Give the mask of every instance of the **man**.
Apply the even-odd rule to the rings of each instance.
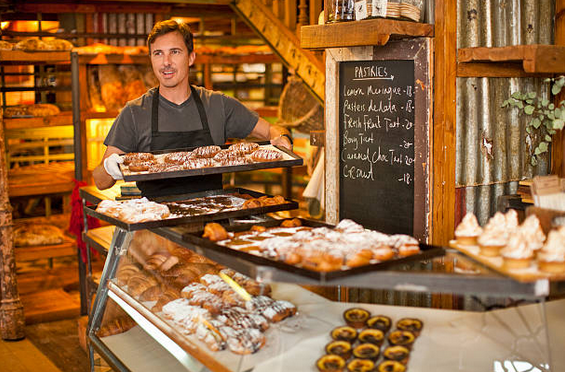
[[[292,149],[292,142],[288,131],[280,126],[271,125],[237,101],[220,93],[189,85],[189,68],[193,65],[196,56],[193,50],[193,36],[188,25],[171,20],[157,23],[148,37],[148,46],[153,71],[159,82],[159,86],[151,89],[141,97],[127,103],[116,119],[104,142],[107,147],[101,163],[92,173],[97,188],[104,189],[111,187],[117,179],[123,179],[118,165],[122,160],[119,155],[129,152],[144,152],[185,148],[217,144],[224,144],[227,138],[243,138],[250,136],[265,140],[270,140],[272,144]],[[137,184],[144,196],[173,195],[222,188],[221,174],[215,175],[199,176],[153,181],[138,182]]]

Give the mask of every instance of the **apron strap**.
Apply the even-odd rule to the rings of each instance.
[[[214,143],[210,131],[206,113],[201,99],[192,85],[190,85],[191,94],[194,99],[199,115],[203,128],[202,128],[206,133],[208,137],[207,140],[209,140],[210,144]],[[157,87],[152,99],[151,124],[152,136],[158,135],[159,131],[158,126],[158,112],[160,96],[159,92],[159,88]]]

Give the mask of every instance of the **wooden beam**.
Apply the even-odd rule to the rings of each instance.
[[[13,231],[12,208],[9,201],[8,172],[5,143],[4,128],[1,116],[0,119],[0,338],[7,340],[15,340],[25,338],[25,322],[22,304],[19,295],[17,284],[15,258],[13,247]]]
[[[520,45],[500,47],[483,47],[463,48],[458,50],[458,62],[507,62],[516,61],[521,62],[525,72],[530,73],[560,74],[565,73],[565,66],[562,61],[565,60],[565,45],[546,45],[535,44],[531,45]]]
[[[522,63],[517,61],[512,61],[508,62],[465,62],[467,63],[458,62],[457,67],[457,77],[503,77],[507,78],[520,77],[547,77],[549,74],[533,73],[529,73],[524,71]]]
[[[433,150],[432,172],[433,178],[432,227],[431,244],[446,245],[453,235],[455,220],[455,194],[456,108],[457,34],[457,9],[456,2],[448,0],[437,0],[435,10],[435,29],[436,33],[435,42],[435,82],[434,99]]]
[[[385,45],[390,38],[412,36],[420,36],[429,37],[434,35],[434,26],[429,24],[393,20],[391,19],[370,19],[352,22],[345,22],[329,24],[305,26],[301,28],[301,47],[307,49],[319,49],[374,45]]]
[[[565,137],[564,130],[560,130],[553,136],[552,155],[552,168],[551,173],[559,175],[561,177],[565,177],[565,162],[564,158],[565,154]],[[565,0],[556,0],[555,17],[555,36],[554,40],[556,45],[565,46]],[[561,92],[558,96],[555,97],[555,104],[565,99],[565,92]]]

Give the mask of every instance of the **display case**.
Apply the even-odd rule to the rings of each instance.
[[[371,270],[329,279],[310,277],[268,264],[209,247],[188,236],[201,236],[202,225],[186,225],[131,232],[116,227],[89,323],[90,354],[99,353],[114,369],[135,371],[160,369],[190,371],[316,371],[316,360],[325,354],[324,349],[331,340],[330,331],[345,323],[343,315],[346,309],[360,307],[375,315],[386,315],[392,319],[393,329],[400,318],[418,318],[424,325],[409,353],[407,371],[447,371],[560,370],[565,367],[565,359],[558,351],[565,343],[562,315],[565,305],[563,300],[546,301],[547,297],[563,293],[563,283],[543,279],[527,282],[520,282],[496,272],[456,251],[447,248],[444,256],[402,262],[385,270]],[[515,299],[522,305],[481,312],[445,310],[418,307],[349,303],[343,294],[337,303],[310,291],[302,285],[337,288],[344,293],[348,288],[389,289],[399,293],[455,293]],[[249,336],[231,336],[220,321],[234,321],[224,316],[236,307],[246,308],[248,318],[259,295],[265,295],[291,309],[279,322],[254,323],[259,341]],[[273,223],[272,218],[254,215],[251,219],[223,221],[236,229]],[[223,305],[200,299],[192,292],[199,289],[223,298]],[[230,294],[239,286],[247,290],[231,298]],[[391,341],[385,340],[381,347],[381,354]],[[218,279],[223,272],[233,279]],[[241,349],[242,339],[247,340],[247,348]],[[383,361],[385,357],[379,356],[376,365]],[[240,285],[229,286],[234,281]]]

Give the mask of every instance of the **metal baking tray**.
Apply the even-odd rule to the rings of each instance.
[[[86,206],[84,210],[86,214],[93,217],[110,223],[127,231],[131,231],[161,227],[174,226],[192,223],[198,223],[216,220],[242,217],[279,211],[297,209],[299,203],[285,198],[285,203],[255,208],[242,209],[198,215],[135,223],[128,223],[114,217],[103,214],[96,211],[97,205],[90,206]],[[241,188],[211,190],[203,192],[171,196],[155,198],[151,201],[161,202],[186,201],[192,199],[209,196],[216,196],[237,193],[250,195],[254,198],[265,196],[271,197],[271,195]]]
[[[270,266],[285,271],[324,282],[332,279],[347,277],[378,270],[386,270],[394,266],[411,262],[423,260],[438,256],[443,256],[445,253],[445,249],[439,246],[435,246],[419,243],[421,253],[403,258],[397,258],[386,261],[350,268],[328,272],[320,272],[268,258],[233,249],[218,244],[202,237],[203,231],[199,231],[192,233],[185,233],[181,236],[183,241],[196,245],[203,248],[212,250],[251,262],[257,265]],[[300,218],[303,226],[335,228],[335,226],[315,221]],[[248,230],[252,227],[248,224],[226,227],[226,230],[232,232],[239,232]],[[280,225],[281,220],[273,220],[254,224],[269,227],[275,227]]]
[[[258,162],[249,164],[232,166],[212,167],[184,170],[165,172],[148,173],[147,171],[134,174],[124,173],[125,166],[120,165],[125,182],[136,181],[143,181],[165,179],[190,176],[197,176],[235,172],[249,171],[263,169],[298,166],[303,164],[303,159],[296,154],[289,150],[281,147],[271,145],[270,142],[258,142],[262,146],[272,146],[284,153],[285,159],[277,161],[265,162]],[[173,152],[184,151],[191,151],[197,147],[191,147],[193,148],[177,149],[173,151],[163,151],[151,152],[156,155]],[[222,150],[227,148],[231,145],[221,145]]]

